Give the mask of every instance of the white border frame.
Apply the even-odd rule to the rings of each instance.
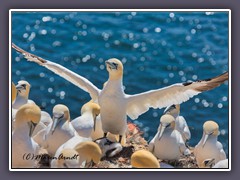
[[[231,115],[231,10],[229,9],[10,9],[9,12],[9,119],[12,115],[11,111],[12,105],[11,98],[11,80],[12,68],[11,66],[12,58],[11,54],[12,50],[11,45],[12,41],[11,36],[11,28],[12,20],[11,16],[12,12],[55,12],[59,11],[66,12],[76,11],[81,12],[132,12],[130,11],[139,12],[195,12],[228,12],[229,18],[228,17],[229,32],[228,36],[229,40],[228,42],[229,44],[228,57],[229,63],[228,61],[229,68],[228,66],[229,72],[229,84],[228,82],[229,95],[228,99],[229,105],[229,140],[228,144],[229,148],[229,169],[197,169],[199,168],[193,169],[138,169],[130,169],[126,168],[122,169],[115,168],[117,169],[99,169],[97,168],[89,169],[42,169],[38,168],[34,169],[12,169],[11,164],[12,157],[11,152],[12,133],[11,122],[9,125],[9,171],[231,171]]]

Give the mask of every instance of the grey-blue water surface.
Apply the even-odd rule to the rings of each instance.
[[[124,65],[124,77],[125,93],[132,94],[164,87],[175,83],[208,78],[218,75],[228,70],[228,12],[223,12],[12,12],[12,41],[24,49],[44,58],[60,64],[73,71],[87,78],[101,89],[103,84],[107,80],[108,74],[105,68],[104,60],[114,57],[121,59]],[[91,99],[87,93],[46,69],[34,63],[28,62],[21,56],[13,50],[12,55],[12,80],[15,84],[22,79],[27,80],[31,85],[30,98],[51,114],[53,106],[60,103],[68,106],[71,112],[72,119],[80,115],[80,107]],[[202,125],[207,120],[214,120],[220,125],[220,134],[219,139],[223,144],[225,150],[228,155],[228,117],[229,109],[228,82],[224,84],[217,88],[194,97],[181,105],[181,113],[186,119],[192,134],[190,145],[195,146],[202,136]],[[160,118],[164,109],[151,109],[134,121],[144,132],[144,136],[148,141],[153,137],[157,130]]]

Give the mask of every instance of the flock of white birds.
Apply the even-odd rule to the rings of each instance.
[[[42,159],[40,152],[45,152],[49,155],[50,165],[51,168],[90,168],[99,163],[104,156],[112,157],[121,152],[126,141],[127,125],[127,116],[134,120],[150,108],[166,108],[160,119],[158,130],[154,138],[150,141],[148,150],[139,150],[133,153],[131,157],[131,164],[133,168],[175,168],[169,165],[164,167],[158,160],[177,160],[183,155],[187,156],[192,153],[185,144],[192,137],[186,121],[180,114],[180,104],[186,101],[190,98],[200,93],[214,88],[220,85],[228,79],[228,72],[213,78],[194,82],[179,83],[163,88],[149,91],[133,95],[129,95],[124,93],[122,82],[123,74],[123,66],[120,60],[114,58],[106,61],[106,68],[109,74],[109,78],[104,85],[102,90],[98,88],[87,79],[71,71],[60,65],[27,52],[12,43],[12,47],[22,54],[27,59],[47,68],[90,94],[91,100],[81,108],[81,115],[75,119],[71,120],[70,115],[69,108],[62,104],[55,105],[52,111],[52,116],[40,109],[29,97],[30,89],[31,85],[26,81],[20,80],[16,86],[12,82],[12,168],[35,168],[40,157]],[[213,121],[206,121],[203,125],[203,137],[195,147],[193,152],[199,168],[228,168],[228,160],[221,144],[218,140],[219,131],[219,127],[217,123]]]

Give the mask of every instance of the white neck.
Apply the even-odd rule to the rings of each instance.
[[[28,98],[25,96],[18,95],[16,98],[12,107],[15,109],[21,108],[20,107],[28,102]]]
[[[30,131],[29,127],[27,123],[23,123],[21,124],[16,124],[16,126],[13,133],[15,134],[20,138],[21,137],[30,138],[29,135],[29,131]]]

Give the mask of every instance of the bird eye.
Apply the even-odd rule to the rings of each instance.
[[[166,127],[166,128],[170,126],[170,125],[169,123]]]

